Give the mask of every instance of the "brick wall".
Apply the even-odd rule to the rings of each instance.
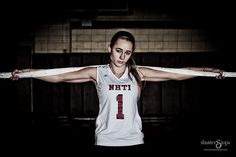
[[[119,30],[125,30],[129,31],[135,35],[136,41],[136,52],[148,53],[149,52],[161,53],[178,52],[206,52],[217,51],[217,47],[205,30],[197,29],[184,29],[164,28],[166,29],[154,28],[149,29],[143,28],[116,28],[100,29],[86,28],[70,29],[69,24],[55,24],[53,25],[42,26],[40,30],[35,34],[34,48],[34,53],[63,53],[67,52],[76,53],[103,53],[107,52],[107,48],[109,44],[111,38],[114,33]]]

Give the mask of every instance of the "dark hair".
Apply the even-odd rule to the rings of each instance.
[[[110,45],[111,49],[113,47],[118,39],[123,39],[131,42],[133,46],[132,50],[133,50],[134,53],[135,49],[135,39],[133,35],[129,32],[125,31],[118,31],[118,32],[114,34],[111,40]],[[132,54],[131,56],[127,62],[127,64],[129,71],[129,75],[130,79],[132,79],[130,75],[130,73],[132,73],[136,80],[139,86],[142,87],[142,84],[141,79],[136,68],[136,64],[134,59]]]
[[[114,34],[111,40],[110,45],[111,49],[113,47],[118,39],[123,39],[129,41],[133,44],[133,48],[132,49],[134,52],[135,48],[135,39],[133,35],[129,32],[125,31],[118,31],[118,32]]]

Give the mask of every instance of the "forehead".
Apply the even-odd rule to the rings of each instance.
[[[131,41],[128,41],[124,39],[118,39],[115,44],[114,47],[116,48],[120,48],[125,50],[129,50],[132,51],[133,45]]]

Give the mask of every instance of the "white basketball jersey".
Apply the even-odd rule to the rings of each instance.
[[[96,87],[98,95],[99,101],[99,112],[98,116],[96,120],[95,141],[95,145],[112,146],[126,146],[139,144],[143,144],[142,122],[140,116],[138,112],[138,108],[137,104],[138,100],[138,86],[134,76],[130,73],[131,79],[129,78],[128,73],[128,68],[126,68],[125,72],[121,78],[117,78],[113,73],[108,65],[101,65],[97,67],[97,82]]]

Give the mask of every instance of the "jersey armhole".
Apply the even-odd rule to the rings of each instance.
[[[97,66],[96,71],[96,85],[99,85],[100,80],[99,77],[99,70],[100,68],[101,67]]]

